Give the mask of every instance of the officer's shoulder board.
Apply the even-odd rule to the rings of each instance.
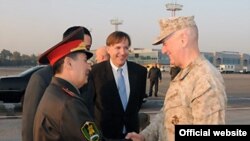
[[[85,138],[89,141],[100,141],[100,133],[96,126],[94,122],[88,121],[87,120],[81,128],[81,131]]]
[[[65,93],[73,97],[75,94],[67,88],[64,87],[62,88]]]

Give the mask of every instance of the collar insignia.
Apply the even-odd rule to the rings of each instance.
[[[64,91],[65,92],[69,95],[72,96],[76,95],[74,93],[67,88],[63,88],[65,87],[62,88]]]

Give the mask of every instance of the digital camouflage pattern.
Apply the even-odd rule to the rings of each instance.
[[[227,97],[225,92],[224,81],[219,71],[210,63],[206,60],[204,56],[200,56],[186,68],[180,71],[179,73],[171,83],[166,95],[163,108],[157,117],[150,126],[140,133],[145,137],[146,141],[158,140],[161,141],[174,141],[174,132],[175,134],[174,126],[177,124],[225,124],[225,113],[226,107]]]

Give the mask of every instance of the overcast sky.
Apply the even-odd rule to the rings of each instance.
[[[152,42],[159,33],[159,26],[158,21],[162,18],[167,18],[171,16],[170,12],[166,10],[165,4],[174,0],[0,0],[0,50],[5,49],[12,51],[17,51],[23,54],[40,54],[57,43],[62,40],[62,34],[68,27],[76,25],[85,26],[90,29],[93,37],[93,43],[92,50],[105,45],[106,37],[115,30],[114,26],[109,23],[111,19],[117,18],[123,21],[123,24],[119,26],[119,30],[127,32],[132,37],[132,48],[161,48],[161,46],[151,46]],[[222,51],[231,51],[250,54],[250,0],[177,0],[178,3],[183,5],[183,10],[176,13],[177,16],[189,16],[194,15],[199,29],[200,37],[199,43],[201,51],[209,52]]]

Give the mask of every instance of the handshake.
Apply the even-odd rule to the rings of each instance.
[[[135,133],[137,132],[131,132],[127,134],[125,138],[126,139],[107,139],[107,138],[103,140],[108,141],[145,141],[144,135],[143,137],[142,135]]]
[[[145,140],[144,136],[141,135],[134,132],[131,132],[127,134],[125,138],[125,141],[145,141]]]

